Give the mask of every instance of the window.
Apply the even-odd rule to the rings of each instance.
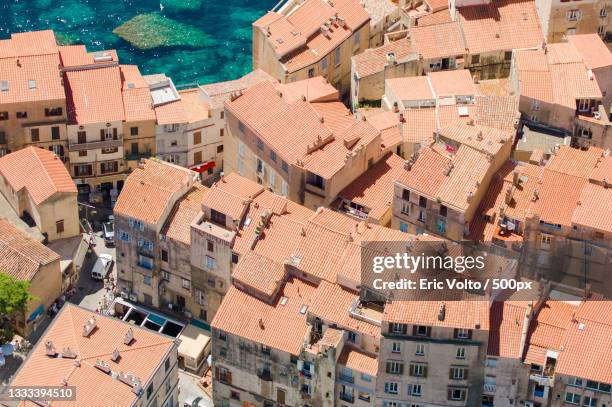
[[[112,154],[118,152],[118,147],[111,147],[109,148],[102,148],[101,151],[102,154]]]
[[[202,162],[202,152],[200,151],[196,151],[198,152],[194,152],[193,156],[193,160],[194,164],[198,164]]]
[[[466,357],[466,352],[464,347],[458,347],[456,350],[456,358],[459,359],[465,359]]]
[[[403,374],[403,363],[396,361],[388,361],[386,365],[386,372],[390,374]]]
[[[170,366],[170,359],[166,359],[164,363],[165,372],[167,372],[169,370]]]
[[[393,333],[406,334],[407,330],[407,326],[406,324],[396,323],[390,323],[389,328],[390,332]]]
[[[140,254],[138,256],[138,265],[143,268],[150,270],[153,270],[154,266],[154,264],[153,259],[147,256]],[[150,285],[150,276],[149,279],[149,284],[147,285]]]
[[[202,136],[201,131],[198,131],[193,133],[193,143],[194,145],[199,144],[202,142]]]
[[[450,388],[448,390],[448,399],[451,400],[465,400],[466,396],[466,390],[464,389]]]
[[[235,400],[240,400],[240,393],[236,391],[232,390],[230,393],[230,397]]]
[[[130,130],[130,135],[133,136],[137,136],[139,133],[139,128],[137,127],[131,127]]]
[[[451,367],[450,370],[449,374],[449,378],[455,380],[463,380],[467,379],[467,369],[466,369],[462,367]]]
[[[7,144],[7,142],[6,133],[4,131],[0,131],[0,144]]]
[[[356,343],[357,341],[357,334],[354,332],[350,331],[349,330],[347,335],[348,337],[348,341],[352,343]]]
[[[353,36],[353,41],[354,45],[359,45],[360,41],[360,31],[357,31]]]
[[[211,209],[211,221],[222,226],[226,225],[226,215],[213,209]]]
[[[581,405],[580,404],[581,397],[580,394],[570,392],[566,392],[565,397],[565,402],[568,403],[577,405]]]
[[[599,16],[603,18],[607,16],[607,11],[605,7],[602,7],[599,12]]]
[[[218,335],[219,339],[223,341],[227,341],[227,334],[223,331],[219,331]]]
[[[325,184],[324,179],[320,176],[316,174],[309,172],[308,171],[307,178],[307,184],[314,186],[320,189],[325,189]]]
[[[583,400],[582,406],[587,407],[596,407],[597,405],[597,399],[592,397],[586,396],[585,396]]]
[[[597,32],[599,35],[603,35],[605,32],[606,26],[598,26],[597,31]]]
[[[118,170],[118,163],[117,161],[113,161],[111,162],[102,162],[100,166],[100,170],[102,174],[117,172]]]
[[[165,262],[168,262],[169,260],[169,254],[167,250],[163,249],[161,251],[161,260]]]
[[[474,64],[479,64],[480,62],[480,55],[478,54],[476,55],[472,55],[471,62],[474,66]]]
[[[448,210],[447,206],[444,205],[440,205],[439,214],[443,217],[447,217],[448,211]]]
[[[394,382],[385,382],[385,387],[384,389],[385,393],[390,394],[398,394],[398,383]]]
[[[401,353],[401,343],[399,342],[393,342],[392,345],[392,353]]]
[[[63,114],[63,110],[62,107],[57,107],[55,108],[45,108],[45,116],[49,117],[50,116],[60,116]]]
[[[552,237],[552,236],[547,234],[543,234],[541,235],[540,244],[540,248],[543,250],[549,250],[551,245]]]
[[[401,232],[407,233],[408,231],[408,224],[404,222],[400,221],[399,228]]]
[[[288,185],[286,181],[282,180],[281,181],[281,195],[286,197],[287,195],[288,197]]]
[[[219,137],[223,137],[224,135],[224,130],[222,127],[219,131]]]
[[[162,279],[166,281],[170,281],[170,273],[168,271],[162,270]]]
[[[19,119],[23,119],[27,118],[28,114],[27,116],[27,111],[18,112],[20,111],[16,112],[16,117]]]
[[[139,238],[138,241],[138,247],[140,247],[150,251],[152,251],[154,247],[154,244],[146,239],[142,238]]]
[[[75,176],[79,177],[80,176],[91,176],[93,172],[92,165],[76,165],[74,168]]]
[[[281,162],[281,167],[284,172],[288,173],[289,169],[289,168],[288,164],[284,161]]]
[[[244,123],[243,123],[239,121],[238,126],[240,132],[244,134],[245,130],[245,126]]]
[[[214,270],[216,267],[215,259],[209,256],[206,256],[206,267],[211,270]]]
[[[430,332],[430,331],[429,327],[425,326],[416,326],[415,333],[416,336],[429,336]]]
[[[256,138],[256,142],[257,146],[258,149],[263,151],[264,149],[264,145],[263,141],[259,138]]]
[[[568,21],[576,21],[580,19],[581,15],[581,11],[577,9],[573,9],[568,11],[566,17]]]
[[[239,257],[237,253],[232,253],[231,260],[232,264],[237,264],[239,260]]]
[[[421,377],[426,377],[427,375],[427,366],[428,365],[424,364],[411,363],[410,366],[410,373],[409,371],[410,376]]]
[[[147,397],[147,401],[151,396],[153,391],[153,384],[150,384],[147,388],[146,393]]]
[[[416,346],[415,355],[420,356],[426,355],[425,354],[425,344],[419,343],[417,343]]]
[[[214,242],[213,242],[209,240],[207,240],[207,250],[210,252],[214,252]]]
[[[56,233],[60,233],[64,232],[64,220],[58,220],[60,221],[56,221]]]
[[[86,132],[84,131],[78,131],[77,134],[77,142],[78,144],[82,144],[87,142],[86,137]]]
[[[277,157],[275,152],[272,150],[270,150],[270,159],[274,162],[278,161],[277,160]]]
[[[144,275],[143,278],[143,283],[150,286],[151,284],[151,276]]]
[[[410,190],[404,189],[402,191],[402,199],[406,201],[409,201],[410,199]]]
[[[422,196],[420,197],[419,198],[419,206],[422,208],[427,208],[427,198]]]
[[[221,143],[221,145],[218,145],[216,149],[217,153],[218,154],[222,153],[224,151],[224,147]]]
[[[454,338],[457,339],[467,339],[471,338],[471,330],[466,329],[462,328],[458,328],[454,330]]]
[[[179,125],[177,124],[167,124],[165,125],[164,126],[164,130],[165,132],[170,133],[177,132],[179,129]]]
[[[341,51],[340,47],[339,47],[335,49],[335,59],[334,57],[335,65],[336,67],[340,65],[341,63]]]
[[[186,289],[190,289],[191,285],[191,284],[190,280],[183,278],[182,279],[181,284],[182,282],[182,287]]]
[[[572,386],[581,387],[583,386],[583,380],[580,378],[574,377],[570,377],[568,380],[568,384]]]
[[[504,55],[505,62],[506,61],[510,61],[512,58],[512,51],[506,51]]]
[[[118,231],[117,233],[119,240],[121,240],[127,242],[131,242],[131,236],[127,233],[123,231]]]
[[[51,127],[51,136],[52,140],[56,140],[60,139],[60,129],[58,126],[55,126]]]
[[[422,388],[421,384],[411,384],[413,385],[409,385],[409,395],[418,397],[422,395]]]
[[[308,71],[308,78],[311,78],[315,76],[315,69],[313,68],[309,68]]]
[[[1,112],[0,113],[0,120],[8,120],[9,116],[8,112],[4,111],[3,111]]]
[[[372,381],[372,377],[369,375],[365,373],[361,373],[361,380],[366,382],[370,382]]]
[[[39,133],[39,129],[38,128],[34,128],[30,130],[31,136],[31,140],[32,142],[36,142],[40,141]]]
[[[322,60],[321,65],[321,69],[324,71],[328,69],[328,58],[327,56]]]

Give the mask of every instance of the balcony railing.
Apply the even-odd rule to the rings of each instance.
[[[81,151],[86,150],[108,148],[119,147],[123,147],[123,141],[120,139],[116,140],[112,139],[110,140],[81,143],[73,143],[69,142],[69,151]]]

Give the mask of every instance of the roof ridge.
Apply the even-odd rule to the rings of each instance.
[[[35,259],[31,256],[23,251],[16,248],[7,241],[0,236],[0,244],[7,247],[8,249],[20,254],[32,262],[38,265],[46,265],[51,262],[40,262]],[[40,243],[44,247],[55,254],[59,259],[59,254],[58,254],[41,243],[33,239],[29,235],[25,235],[21,238],[31,240]],[[14,237],[19,236],[16,233]],[[8,220],[5,221],[10,224]],[[17,228],[11,224],[12,227]]]
[[[43,152],[47,153],[47,150],[46,150],[32,146],[29,147],[33,149],[36,158],[42,167],[45,168],[45,166],[41,159],[40,155],[38,154]],[[56,184],[52,178],[49,174],[48,171],[42,171],[48,179],[53,186],[55,190],[55,192],[59,192]],[[54,152],[53,155],[54,155],[54,159],[58,159]],[[39,150],[41,151],[36,151]]]

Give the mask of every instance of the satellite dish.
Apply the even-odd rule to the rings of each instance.
[[[6,356],[11,356],[14,352],[14,345],[9,343],[0,346],[0,354]]]

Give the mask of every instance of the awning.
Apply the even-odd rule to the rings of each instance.
[[[199,173],[207,172],[208,170],[216,167],[216,165],[215,161],[209,161],[209,162],[196,166],[195,166],[190,169],[196,172]]]
[[[45,308],[44,309],[44,304],[40,304],[30,316],[29,316],[27,321],[28,323],[36,319],[39,315],[43,313]]]
[[[178,355],[184,357],[188,357],[196,361],[202,353],[206,350],[211,339],[207,332],[189,323],[181,333],[178,338],[181,341],[178,348]]]

